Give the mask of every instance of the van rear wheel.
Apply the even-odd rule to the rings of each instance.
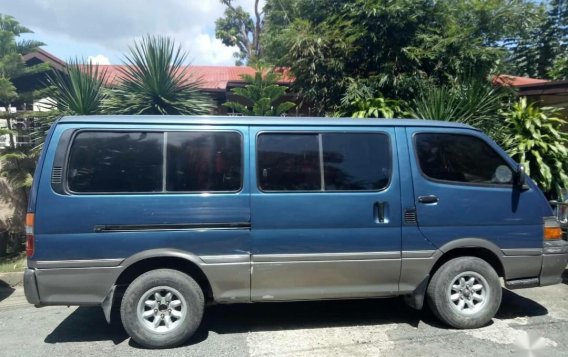
[[[498,275],[492,267],[485,261],[476,257],[460,257],[451,260],[442,265],[433,276],[427,289],[428,304],[435,315],[445,323],[455,328],[462,329],[478,328],[487,324],[495,315],[501,303],[502,291]]]
[[[136,343],[148,348],[169,348],[178,346],[191,337],[200,325],[204,308],[204,299],[202,290],[192,278],[180,271],[168,269],[158,269],[143,274],[133,281],[126,290],[121,305],[121,316],[125,330]]]

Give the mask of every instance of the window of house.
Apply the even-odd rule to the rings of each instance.
[[[422,133],[415,136],[416,151],[422,172],[428,177],[436,180],[484,184],[511,184],[513,179],[512,171],[502,157],[490,146],[484,141],[479,138],[468,135],[437,133]]]
[[[391,157],[389,140],[387,135],[378,133],[297,133],[267,133],[259,135],[257,144],[259,188],[266,191],[352,191],[381,190],[387,186],[391,175]]]

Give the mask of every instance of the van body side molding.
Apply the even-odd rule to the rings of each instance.
[[[184,230],[236,230],[240,229],[249,230],[252,225],[248,222],[237,222],[233,223],[195,223],[173,224],[153,224],[131,225],[96,225],[93,230],[98,233],[113,232],[149,231],[161,231]]]
[[[363,260],[397,259],[401,259],[401,255],[400,251],[388,251],[384,252],[366,252],[332,253],[312,253],[290,254],[254,254],[252,257],[252,261],[256,263],[261,262],[279,262],[302,261],[334,261]]]
[[[118,259],[101,259],[79,260],[61,260],[39,261],[36,262],[35,267],[39,269],[69,268],[85,268],[108,267],[114,267],[119,266],[124,259],[120,258]]]

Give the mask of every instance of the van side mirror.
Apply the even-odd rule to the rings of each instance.
[[[514,176],[514,180],[513,182],[514,186],[522,190],[528,189],[528,187],[526,183],[526,176],[525,169],[523,165],[519,164],[516,169]]]

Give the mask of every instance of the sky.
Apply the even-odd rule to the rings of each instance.
[[[189,58],[192,64],[201,65],[233,65],[235,61],[232,54],[237,49],[224,46],[214,35],[214,21],[222,16],[225,8],[219,0],[0,0],[0,13],[11,15],[23,25],[35,32],[23,38],[38,40],[47,44],[42,48],[65,61],[71,58],[88,59],[100,64],[121,64],[123,57],[134,40],[141,38],[147,34],[172,36],[189,54]],[[234,0],[235,5],[241,5],[252,14],[254,0]]]

